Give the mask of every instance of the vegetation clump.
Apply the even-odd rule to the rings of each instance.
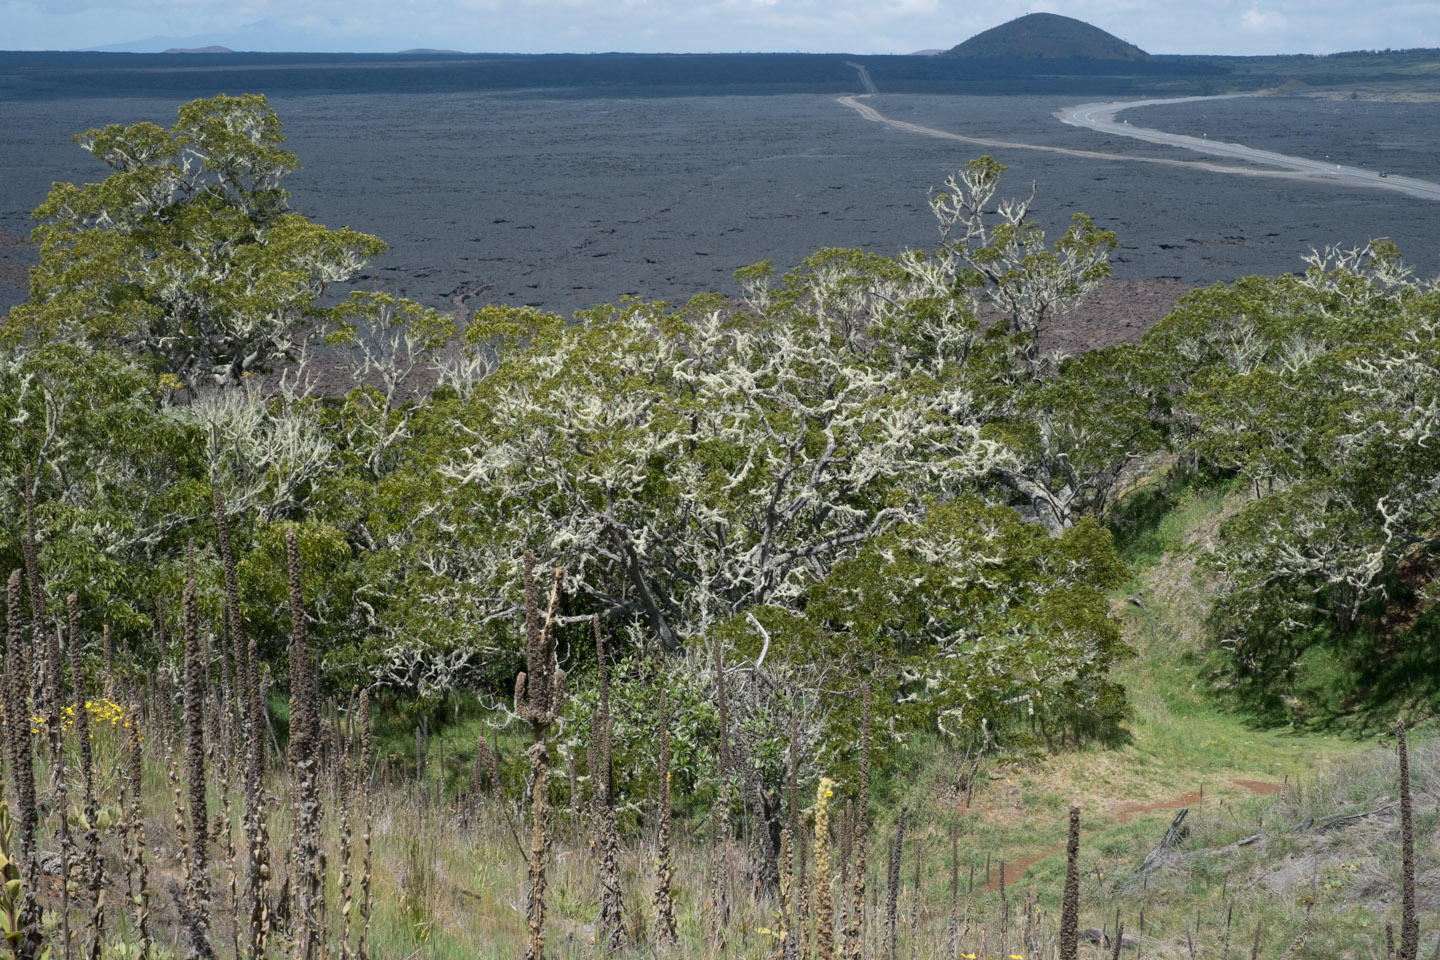
[[[1315,255],[1304,277],[1245,280],[1193,294],[1139,343],[1069,358],[1043,350],[1044,331],[1106,278],[1114,237],[1080,214],[1052,241],[1030,216],[1036,198],[997,201],[1002,165],[980,157],[931,194],[942,242],[895,258],[826,249],[779,278],[766,262],[739,272],[744,297],[598,307],[573,322],[526,308],[486,307],[463,329],[423,306],[373,293],[319,306],[379,241],[310,225],[287,211],[278,179],[294,165],[264,99],[223,97],[186,106],[175,129],[106,127],[83,141],[116,171],[100,185],[58,185],[39,212],[42,259],[31,304],[13,311],[0,338],[0,410],[16,439],[0,450],[0,570],[9,569],[3,692],[11,806],[0,806],[3,949],[25,959],[84,951],[88,957],[473,955],[481,939],[510,956],[669,953],[799,957],[1074,955],[1085,939],[1118,952],[1130,935],[1178,955],[1180,932],[1101,839],[1092,882],[1082,870],[1078,801],[1063,845],[994,871],[974,799],[1001,811],[1006,764],[1122,751],[1141,724],[1131,687],[1152,683],[1118,612],[1133,573],[1115,546],[1148,524],[1141,500],[1201,489],[1228,501],[1202,566],[1214,576],[1204,645],[1158,656],[1208,658],[1211,679],[1265,712],[1302,700],[1316,651],[1376,650],[1431,629],[1437,521],[1435,286],[1412,279],[1390,246]],[[1401,725],[1401,953],[1418,950],[1419,810]],[[1262,846],[1304,843],[1313,822],[1283,837],[1265,828],[1199,850],[1169,836],[1155,884]],[[303,338],[323,339],[352,386],[327,396],[307,387]],[[1275,945],[1320,939],[1314,892],[1302,922],[1264,912]],[[1010,826],[1037,843],[1065,806],[1053,790]],[[941,836],[953,838],[945,909],[924,886]],[[890,836],[885,875],[870,851]],[[961,859],[973,872],[962,910]]]

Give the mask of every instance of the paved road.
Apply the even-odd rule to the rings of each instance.
[[[1057,113],[1064,122],[1105,132],[1170,145],[1262,166],[1239,166],[1211,161],[1139,156],[967,136],[888,117],[866,102],[873,93],[837,97],[839,103],[857,112],[862,118],[913,134],[960,142],[982,147],[1031,150],[1092,159],[1145,163],[1230,174],[1392,190],[1429,200],[1440,201],[1440,184],[1401,176],[1380,177],[1377,172],[1244,147],[1240,145],[1140,128],[1114,120],[1114,113],[1127,108],[1151,104],[1184,102],[1217,98],[1199,97],[1083,105]],[[861,72],[862,85],[868,84],[869,76]]]
[[[1440,184],[1398,175],[1381,176],[1377,171],[1342,165],[1247,147],[1241,144],[1165,132],[1136,126],[1115,119],[1117,112],[1131,108],[1161,104],[1172,104],[1230,98],[1242,95],[1157,99],[1111,103],[1092,103],[1062,110],[1056,114],[1064,123],[1154,143],[1166,144],[1209,155],[1252,162],[1291,171],[1306,180],[1330,180],[1346,184],[1391,190],[1430,200],[1440,201]]]

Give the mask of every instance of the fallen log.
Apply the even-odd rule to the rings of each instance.
[[[1334,817],[1319,824],[1315,829],[1320,833],[1325,833],[1350,827],[1372,817],[1394,815],[1395,804],[1391,803],[1371,811]]]
[[[1137,869],[1137,873],[1148,873],[1160,867],[1169,857],[1171,852],[1175,849],[1188,833],[1188,828],[1183,825],[1188,813],[1188,807],[1184,807],[1176,815],[1158,846],[1148,853],[1141,865]]]

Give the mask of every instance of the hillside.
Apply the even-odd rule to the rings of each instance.
[[[979,59],[1050,59],[1073,58],[1120,61],[1146,61],[1154,59],[1143,50],[1105,31],[1077,19],[1049,13],[1037,13],[1024,16],[980,33],[951,49],[944,56]]]

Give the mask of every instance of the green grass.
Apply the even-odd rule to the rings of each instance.
[[[1394,756],[1357,737],[1367,728],[1283,722],[1246,712],[1227,685],[1223,659],[1205,645],[1202,630],[1211,585],[1198,559],[1243,494],[1220,483],[1168,486],[1158,477],[1134,490],[1116,513],[1113,526],[1132,577],[1110,600],[1137,655],[1117,670],[1134,709],[1117,740],[1049,754],[1028,754],[984,767],[967,809],[961,788],[963,759],[938,737],[914,736],[888,757],[874,786],[868,875],[883,907],[887,851],[900,805],[910,806],[900,909],[902,952],[924,960],[950,955],[943,939],[949,919],[950,831],[960,831],[961,912],[980,920],[961,950],[995,957],[999,952],[1000,896],[986,885],[1003,863],[1027,865],[1007,891],[1011,952],[1017,952],[1023,900],[1031,895],[1052,933],[1064,883],[1066,810],[1073,803],[1082,808],[1081,927],[1111,924],[1118,909],[1132,935],[1145,909],[1145,957],[1184,959],[1191,939],[1202,956],[1212,954],[1232,910],[1232,952],[1246,956],[1257,924],[1261,927],[1261,956],[1280,956],[1312,909],[1325,918],[1309,941],[1309,956],[1379,956],[1386,922],[1397,923],[1398,853],[1393,828],[1376,822],[1320,845],[1316,834],[1288,832],[1301,819],[1370,808],[1394,792]],[[494,719],[478,701],[466,697],[429,712],[429,757],[424,788],[414,784],[416,712],[380,707],[376,728],[377,754],[393,784],[382,789],[377,828],[374,956],[513,957],[523,946],[524,862],[500,809],[485,800],[479,819],[466,824],[424,798],[461,797],[470,780],[476,738]],[[549,894],[549,956],[593,957],[590,937],[598,907],[594,855],[580,821],[559,811]],[[674,957],[716,957],[702,935],[706,875],[715,858],[702,817],[677,822],[676,880],[682,941]],[[772,956],[775,944],[760,930],[776,927],[772,906],[754,902],[742,879],[735,890],[726,957]],[[1367,681],[1353,654],[1316,646],[1300,672],[1336,709]],[[651,835],[628,834],[621,862],[628,913],[637,938],[650,915]],[[1134,869],[1159,839],[1182,801],[1191,807],[1185,863],[1139,878]],[[499,738],[506,781],[516,793],[527,732],[513,724]],[[1434,811],[1421,811],[1422,871],[1440,862]],[[1263,830],[1267,842],[1220,855],[1201,855]],[[1440,791],[1434,751],[1417,766],[1428,790]],[[1236,781],[1278,785],[1279,793],[1259,795]],[[272,836],[284,837],[284,811],[272,822]],[[921,869],[919,891],[911,887],[917,858]],[[651,955],[647,944],[622,956]],[[1126,816],[1125,807],[1158,806]]]
[[[1324,857],[1315,853],[1315,835],[1286,832],[1308,815],[1319,817],[1378,803],[1377,798],[1394,794],[1393,764],[1355,730],[1268,723],[1240,709],[1224,687],[1223,659],[1204,645],[1203,620],[1211,584],[1196,560],[1241,495],[1220,485],[1171,492],[1154,482],[1131,495],[1117,540],[1131,566],[1132,578],[1111,600],[1137,656],[1117,670],[1134,707],[1120,746],[1096,746],[991,769],[968,811],[955,802],[953,784],[957,758],[935,741],[917,750],[918,773],[900,800],[925,811],[912,834],[926,857],[927,899],[942,905],[947,900],[949,829],[957,821],[962,831],[962,888],[973,864],[981,878],[987,864],[1043,856],[1026,870],[1012,894],[1019,897],[1032,890],[1042,909],[1054,917],[1063,885],[1065,808],[1073,802],[1082,809],[1082,924],[1099,925],[1119,908],[1131,932],[1144,906],[1148,956],[1188,956],[1187,934],[1210,953],[1233,905],[1232,938],[1236,954],[1247,954],[1256,923],[1261,925],[1262,955],[1279,955],[1297,933],[1308,909],[1323,909],[1327,927],[1310,933],[1311,956],[1363,956],[1376,946],[1386,920],[1399,923],[1392,903],[1398,884],[1394,838],[1369,828],[1354,838],[1341,837]],[[1221,856],[1198,856],[1141,880],[1133,871],[1164,832],[1182,800],[1191,808],[1185,852],[1223,848],[1244,836],[1264,831],[1268,841]],[[1346,676],[1356,682],[1352,660],[1316,662],[1310,676],[1344,696]],[[1264,879],[1315,860],[1307,882],[1270,883]],[[1125,805],[1157,805],[1163,808],[1121,819]],[[1280,792],[1259,795],[1237,781],[1271,784]],[[880,818],[882,834],[894,820],[888,812]]]

